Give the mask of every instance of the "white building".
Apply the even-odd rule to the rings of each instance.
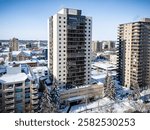
[[[81,14],[82,12],[81,10],[64,8],[57,13],[49,18],[48,25],[49,25],[48,30],[49,30],[48,37],[48,66],[51,72],[56,80],[59,84],[60,86],[69,85],[75,85],[79,86],[80,85],[89,84],[90,82],[90,74],[91,66],[90,68],[91,60],[91,48],[92,26],[92,18],[90,17],[85,16]]]

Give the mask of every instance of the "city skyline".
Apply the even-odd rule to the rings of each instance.
[[[71,0],[62,0],[64,1],[56,0],[4,0],[0,0],[0,14],[1,20],[0,29],[1,27],[0,34],[0,39],[11,39],[12,37],[16,37],[19,39],[27,40],[31,39],[40,40],[47,40],[47,31],[48,33],[47,26],[47,22],[49,17],[53,15],[59,10],[64,7],[67,8],[81,9],[83,11],[83,15],[91,16],[93,20],[93,27],[92,40],[117,40],[117,28],[119,24],[131,22],[136,21],[142,18],[146,17],[150,17],[149,11],[150,11],[149,7],[150,3],[150,1],[148,0],[128,0],[124,1],[118,0],[93,0],[95,1],[89,0],[82,0],[84,1],[75,0],[69,1]]]

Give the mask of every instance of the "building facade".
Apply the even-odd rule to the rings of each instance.
[[[97,52],[101,52],[102,50],[102,42],[96,41],[92,41],[92,52],[97,53]]]
[[[17,38],[13,38],[10,42],[10,52],[14,51],[18,51],[19,47],[18,39]]]
[[[137,22],[136,22],[124,24],[120,24],[119,26],[118,39],[118,64],[118,78],[121,84],[127,87],[131,87],[138,84],[140,88],[141,87],[146,87],[150,85],[150,19],[146,18],[142,20]]]
[[[77,86],[90,83],[90,74],[91,66],[90,68],[91,60],[91,48],[92,26],[92,19],[93,18],[82,15],[82,11],[80,10],[73,9],[63,8],[56,14],[50,17],[48,25],[49,25],[48,44],[48,66],[55,79],[58,83],[60,86],[69,85],[77,85]]]
[[[7,74],[5,74],[1,77],[0,78],[0,112],[7,113],[16,113],[33,112],[38,112],[39,105],[38,92],[38,86],[36,82],[34,77],[30,75],[30,71],[29,68],[25,67],[27,65],[25,65],[21,67],[17,67],[7,68]]]

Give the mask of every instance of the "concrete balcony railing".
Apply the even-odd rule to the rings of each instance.
[[[38,85],[37,87],[37,84],[34,84],[32,85],[31,86],[32,89],[37,89]]]
[[[10,100],[5,100],[5,104],[9,104],[14,103],[14,99]]]
[[[8,105],[4,108],[7,110],[12,109],[14,109],[14,104],[12,105]]]
[[[32,100],[32,104],[35,105],[33,104],[38,104],[39,102],[38,98],[37,100]]]
[[[37,94],[38,93],[38,89],[32,89],[31,93],[32,91],[32,94]]]
[[[37,99],[38,98],[38,94],[34,94],[30,97],[32,97],[32,99]]]
[[[5,95],[5,98],[9,98],[14,97],[14,93],[11,93],[13,94]]]
[[[4,90],[6,92],[13,92],[14,91],[14,87],[11,87]]]
[[[37,105],[33,105],[32,108],[34,109],[38,109],[39,106]]]

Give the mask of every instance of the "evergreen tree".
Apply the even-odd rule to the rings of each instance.
[[[41,110],[40,108],[39,112],[44,113],[51,113],[58,112],[58,110],[60,106],[60,96],[58,88],[57,90],[57,85],[55,82],[53,86],[51,86],[51,90],[45,89],[44,93],[43,91],[42,97],[40,103],[41,103],[40,106]]]
[[[133,93],[132,92],[133,96],[133,99],[137,100],[141,97],[140,92],[139,84],[137,83],[136,83],[132,85]]]
[[[112,81],[112,76],[107,73],[104,84],[104,92],[106,97],[110,97],[109,98],[114,100],[116,95],[115,90],[115,85],[113,79]]]

